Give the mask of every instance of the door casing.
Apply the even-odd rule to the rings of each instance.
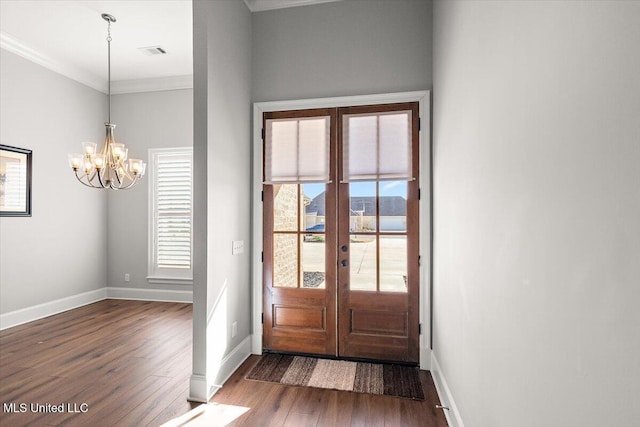
[[[264,112],[303,109],[338,107],[408,102],[418,102],[420,114],[420,183],[420,252],[421,262],[419,270],[420,274],[420,308],[419,312],[421,331],[419,342],[420,352],[420,368],[431,369],[431,249],[432,245],[431,192],[431,178],[432,174],[431,161],[430,91],[417,91],[386,94],[313,99],[254,103],[253,120],[253,179],[252,258],[253,332],[251,346],[253,354],[262,354],[262,313],[263,309],[262,244],[263,239],[262,176],[263,155],[262,144],[262,118]]]

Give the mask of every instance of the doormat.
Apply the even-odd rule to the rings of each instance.
[[[349,391],[406,398],[417,400],[425,400],[418,368],[398,365],[323,359],[319,358],[277,354],[264,354],[258,362],[246,377],[247,379],[292,385]]]

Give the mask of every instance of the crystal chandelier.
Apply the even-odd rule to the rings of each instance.
[[[108,121],[105,125],[106,129],[106,136],[104,145],[98,153],[96,143],[88,142],[83,143],[83,154],[69,154],[69,164],[78,180],[83,184],[93,188],[128,189],[134,186],[145,173],[146,165],[141,159],[128,159],[128,151],[123,144],[117,143],[114,138],[114,129],[116,125],[111,122],[111,39],[111,23],[116,21],[115,17],[109,14],[104,13],[100,16],[108,22],[108,35],[106,39],[108,46],[108,94],[109,116]]]

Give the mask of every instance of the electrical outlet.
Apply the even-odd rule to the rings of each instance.
[[[244,241],[242,240],[238,240],[240,241],[233,241],[232,244],[232,255],[242,254],[244,251]]]
[[[237,321],[236,321],[232,323],[232,330],[231,332],[232,338],[236,336],[237,334]]]
[[[130,275],[129,273],[125,273],[124,276],[124,280],[125,282],[129,282],[130,280]]]

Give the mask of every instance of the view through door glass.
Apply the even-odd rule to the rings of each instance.
[[[264,349],[269,350],[418,363],[418,331],[419,282],[418,273],[418,158],[417,103],[379,106],[269,113],[264,115],[265,137],[265,170],[282,160],[273,159],[278,144],[287,145],[290,166],[278,168],[288,171],[283,182],[265,174],[264,197]],[[300,131],[303,120],[316,117],[320,112],[330,119],[329,131],[324,140],[329,144],[326,182],[318,182],[319,176],[307,173],[299,166],[307,155],[313,156],[315,152],[305,152],[307,146],[317,144],[320,138]],[[273,129],[275,123],[283,123],[292,130],[287,134]],[[305,180],[305,175],[313,175],[313,179]],[[390,149],[399,153],[386,154]]]

